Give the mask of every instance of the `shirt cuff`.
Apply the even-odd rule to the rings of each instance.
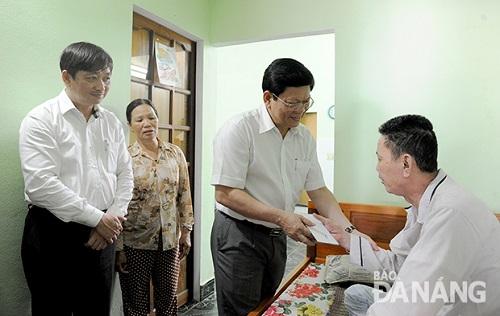
[[[125,213],[117,206],[115,205],[117,204],[112,204],[108,209],[106,212],[107,213],[114,214],[120,216],[125,216],[127,215],[127,211],[126,209]]]
[[[90,227],[96,227],[99,222],[104,214],[104,212],[90,205],[86,205],[84,212],[82,212],[82,214],[78,219],[77,223],[78,222]]]

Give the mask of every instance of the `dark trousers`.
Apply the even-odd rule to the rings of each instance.
[[[100,251],[93,250],[84,246],[84,243],[88,241],[92,228],[76,223],[66,223],[60,220],[47,210],[31,205],[26,218],[21,249],[21,254],[25,276],[32,298],[32,316],[42,315],[105,316],[110,314],[111,300],[111,292],[114,270],[115,244],[111,245]]]
[[[215,273],[216,295],[219,315],[229,316],[238,315],[246,315],[258,306],[259,302],[265,297],[275,293],[283,277],[286,264],[286,234],[276,237],[270,236],[224,214],[216,210],[211,239],[211,247]]]
[[[119,275],[122,292],[124,311],[124,316],[141,316],[150,314],[150,281],[153,282],[155,315],[158,316],[177,315],[177,294],[179,271],[179,265],[178,247],[164,251],[161,245],[161,235],[159,250],[150,250],[136,249],[126,246],[124,249],[127,260],[127,269],[128,273]]]

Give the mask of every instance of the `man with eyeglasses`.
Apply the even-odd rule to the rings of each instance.
[[[304,65],[294,59],[284,58],[273,61],[264,72],[262,86],[264,103],[258,108],[233,117],[220,129],[213,142],[214,162],[211,184],[215,186],[216,200],[215,220],[212,229],[211,244],[215,275],[216,292],[219,315],[246,315],[255,308],[264,297],[274,294],[283,277],[286,263],[286,236],[309,245],[314,245],[315,241],[309,229],[313,223],[294,211],[304,188],[320,213],[348,231],[365,236],[357,231],[343,214],[334,196],[325,185],[317,157],[315,141],[309,129],[300,123],[301,118],[314,102],[310,94],[314,86],[314,76]]]

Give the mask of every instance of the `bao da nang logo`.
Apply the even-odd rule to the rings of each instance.
[[[448,303],[463,302],[484,303],[486,300],[486,283],[483,281],[474,281],[470,282],[464,281],[459,282],[455,281],[447,281],[441,278],[433,282],[429,281],[419,282],[413,281],[409,284],[405,284],[399,279],[394,271],[388,272],[385,271],[381,272],[376,271],[374,274],[374,288],[380,291],[375,291],[375,301],[390,302],[421,303],[432,303],[439,302]],[[388,295],[389,290],[391,290],[390,295]]]

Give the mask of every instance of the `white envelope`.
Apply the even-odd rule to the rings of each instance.
[[[330,244],[339,245],[337,241],[335,239],[330,233],[327,229],[322,222],[317,219],[311,214],[301,214],[305,217],[317,225],[313,226],[307,226],[315,238],[317,242]]]

